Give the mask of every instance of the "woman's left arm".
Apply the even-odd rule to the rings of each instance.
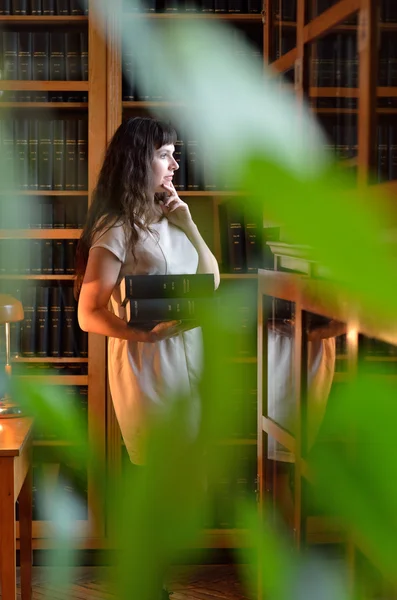
[[[184,231],[184,232],[197,251],[199,259],[197,273],[210,274],[214,275],[215,290],[218,288],[220,281],[219,267],[215,257],[206,244],[191,216],[188,205],[180,199],[172,183],[168,185],[164,184],[164,187],[170,195],[163,204],[161,204],[163,212],[169,221]]]

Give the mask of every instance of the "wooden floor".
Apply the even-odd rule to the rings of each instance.
[[[207,565],[203,566],[174,567],[169,574],[168,588],[173,591],[171,600],[250,600],[248,595],[241,585],[236,567],[228,565]],[[106,568],[96,567],[88,567],[80,568],[76,573],[71,592],[67,594],[62,587],[51,585],[51,567],[34,567],[33,572],[33,595],[32,600],[113,600],[117,597],[111,592],[107,579],[108,572]],[[17,599],[21,599],[19,593]]]

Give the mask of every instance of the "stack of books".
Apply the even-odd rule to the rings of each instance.
[[[132,327],[146,330],[150,330],[159,323],[177,320],[192,328],[198,326],[201,320],[208,312],[213,310],[213,305],[215,293],[214,274],[173,275],[131,275],[125,276],[120,285],[122,305],[125,307],[127,324]]]

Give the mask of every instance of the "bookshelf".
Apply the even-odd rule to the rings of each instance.
[[[1,215],[0,244],[70,244],[71,256],[80,233],[91,194],[106,145],[106,73],[103,68],[106,61],[106,44],[95,22],[87,16],[95,2],[86,7],[86,15],[78,2],[68,2],[18,3],[22,11],[41,8],[53,14],[4,14],[13,11],[13,2],[3,2],[0,7],[1,67],[0,120],[11,119],[14,124],[19,121],[64,123],[60,128],[74,130],[83,122],[87,133],[83,140],[81,135],[61,140],[61,147],[70,160],[68,174],[66,162],[55,171],[54,165],[45,174],[42,164],[38,163],[38,178],[23,179],[23,184],[10,190],[2,183],[0,194]],[[60,386],[73,398],[77,397],[87,414],[87,438],[97,441],[101,458],[105,460],[106,394],[105,365],[105,341],[98,336],[89,335],[88,348],[64,352],[64,348],[54,357],[47,347],[36,353],[37,346],[27,353],[14,347],[13,366],[14,377],[28,378],[38,384]],[[76,530],[76,548],[100,548],[104,546],[105,532],[104,507],[98,504],[92,482],[91,467],[88,463],[85,475],[85,513]],[[42,272],[38,264],[33,272],[28,264],[22,273],[8,271],[5,264],[0,271],[0,285],[16,291],[27,285],[43,289],[71,289],[74,279],[72,262],[65,271],[62,253],[60,261],[64,266],[57,271]],[[34,443],[34,458],[39,466],[51,471],[54,485],[64,465],[57,465],[52,457],[55,449],[67,444],[66,440],[41,439],[39,434]],[[34,548],[51,548],[55,544],[51,523],[37,516],[33,526]],[[35,221],[29,219],[34,208],[42,205],[54,211],[52,222],[48,224],[36,214]],[[41,39],[46,44],[49,54],[39,60],[38,45]],[[20,209],[11,223],[7,211],[12,212],[16,204]],[[61,222],[55,223],[55,206],[61,207]],[[67,210],[79,210],[80,216],[65,217]],[[4,153],[5,136],[2,128],[1,145]],[[27,57],[21,50],[23,44],[28,45]],[[30,130],[27,145],[35,139]],[[56,40],[61,40],[61,49],[55,47]],[[36,150],[40,162],[39,137]],[[55,261],[55,255],[49,255],[48,260]],[[83,14],[66,14],[75,11]]]
[[[310,313],[338,318],[347,324],[347,335],[336,337],[336,366],[332,386],[343,384],[351,378],[357,365],[358,351],[367,368],[374,376],[393,381],[395,377],[395,337],[363,319],[356,327],[349,321],[356,307],[348,307],[342,315],[340,294],[333,289],[327,306],[329,272],[314,260],[308,247],[273,241],[271,246],[274,257],[274,271],[261,270],[258,277],[258,446],[259,511],[262,515],[265,500],[280,508],[291,534],[291,542],[298,548],[313,544],[344,544],[351,573],[358,553],[366,553],[357,540],[352,541],[336,518],[306,512],[304,489],[308,478],[306,461],[308,443],[299,421],[306,412],[308,353],[306,336],[302,333]],[[281,86],[293,86],[298,99],[305,100],[326,132],[330,151],[340,163],[351,170],[352,185],[381,190],[388,193],[393,207],[397,184],[396,158],[394,138],[397,114],[394,39],[397,28],[397,3],[383,0],[265,0],[265,54]],[[268,340],[264,320],[273,298],[291,302],[295,305],[295,336],[293,376],[298,387],[296,431],[293,435],[283,426],[268,417],[266,360]],[[294,482],[289,490],[285,486],[280,498],[274,484],[279,476],[281,481],[287,474]],[[336,137],[330,123],[339,127],[338,136],[352,126],[355,132],[347,142]],[[271,438],[280,450],[270,458],[266,444]],[[381,137],[384,126],[392,132],[386,140]],[[285,496],[293,496],[286,511]],[[350,37],[350,47],[343,49],[343,45]],[[332,395],[326,407],[332,406]],[[290,461],[294,467],[285,466]]]

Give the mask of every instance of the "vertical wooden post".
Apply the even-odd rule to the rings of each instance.
[[[271,61],[273,42],[273,25],[272,4],[272,0],[263,0],[263,10],[262,14],[263,32],[263,47],[264,61],[265,65],[269,65]]]
[[[359,15],[358,40],[359,62],[359,95],[358,118],[358,186],[367,186],[371,170],[375,168],[376,162],[376,132],[377,85],[378,63],[378,12],[379,0],[362,0]]]
[[[106,146],[106,76],[106,38],[105,33],[101,29],[102,18],[95,18],[95,0],[89,0],[89,77],[88,110],[89,149],[88,162],[88,181],[89,203],[94,189],[101,166]],[[91,448],[95,445],[99,460],[105,465],[106,451],[105,441],[106,437],[106,337],[95,334],[89,334],[88,391],[88,434]],[[95,537],[104,538],[104,507],[98,500],[98,496],[93,479],[88,477],[88,495],[91,512],[89,516],[89,530],[94,532]],[[88,474],[93,473],[93,464],[88,464]]]

